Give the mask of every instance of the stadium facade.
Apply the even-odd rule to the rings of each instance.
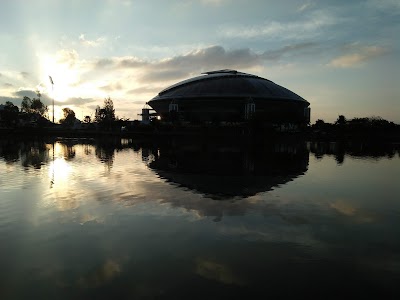
[[[267,79],[233,70],[221,70],[204,73],[200,76],[181,81],[163,90],[147,103],[155,110],[157,115],[164,121],[181,121],[190,123],[207,122],[246,122],[253,119],[272,124],[284,124],[298,126],[305,125],[310,122],[310,103],[295,93]]]

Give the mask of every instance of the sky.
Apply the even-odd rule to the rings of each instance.
[[[56,121],[62,117],[62,108],[68,107],[74,110],[79,120],[88,115],[93,117],[96,106],[102,106],[105,98],[110,97],[113,101],[117,116],[136,120],[144,105],[163,89],[173,84],[208,71],[223,69],[232,69],[266,78],[291,90],[310,102],[312,123],[319,119],[333,123],[340,114],[348,118],[378,116],[400,124],[400,1],[396,0],[282,0],[278,1],[258,0],[32,0],[0,0],[0,104],[10,100],[19,107],[24,96],[35,97],[37,89],[41,92],[43,102],[49,106],[49,118],[53,117],[51,103],[54,98]],[[54,85],[50,84],[49,75],[53,78]]]

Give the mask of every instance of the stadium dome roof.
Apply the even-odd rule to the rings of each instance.
[[[258,76],[240,72],[233,70],[220,70],[203,73],[202,75],[179,82],[161,91],[152,101],[167,99],[209,98],[241,98],[246,97],[276,100],[288,100],[308,102],[297,94],[267,79],[262,78]]]

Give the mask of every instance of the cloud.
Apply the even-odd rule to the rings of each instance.
[[[308,15],[306,20],[290,22],[281,22],[273,21],[253,26],[236,26],[230,25],[227,27],[223,27],[219,29],[220,35],[230,38],[243,38],[247,39],[254,38],[266,38],[293,39],[301,39],[314,37],[320,34],[324,28],[334,25],[338,22],[338,19],[322,11],[317,11]]]
[[[63,49],[57,52],[52,56],[43,56],[43,65],[49,66],[49,70],[46,70],[44,80],[46,87],[42,89],[42,101],[47,105],[51,105],[53,96],[57,106],[73,105],[80,106],[88,114],[89,109],[102,99],[108,96],[118,101],[118,114],[129,110],[136,117],[136,110],[140,110],[139,104],[148,101],[161,90],[176,82],[198,75],[203,72],[219,69],[235,69],[240,71],[252,73],[256,70],[261,70],[266,61],[271,62],[290,57],[313,49],[317,45],[310,42],[288,44],[283,47],[272,49],[262,52],[256,52],[249,48],[227,48],[220,45],[212,45],[195,49],[172,56],[166,56],[160,59],[145,59],[132,55],[128,56],[98,57],[83,59],[75,49]],[[35,85],[31,83],[26,85],[13,93],[3,88],[6,93],[1,96],[17,97],[10,100],[17,103],[21,102],[24,96],[36,99]],[[11,82],[16,89],[17,84],[7,77],[22,78],[21,72],[2,71],[4,82]],[[54,92],[48,82],[47,73],[52,76],[56,87]]]
[[[108,58],[102,58],[89,62],[93,71],[107,69],[108,78],[100,85],[100,89],[106,92],[122,92],[126,94],[147,94],[151,92],[157,92],[156,88],[160,86],[164,87],[174,81],[181,80],[208,71],[219,69],[234,69],[248,72],[261,67],[265,61],[279,61],[283,56],[287,57],[304,53],[316,48],[318,44],[310,42],[301,42],[303,43],[289,44],[280,48],[272,50],[268,50],[262,53],[257,53],[248,48],[230,49],[226,49],[219,45],[215,45],[197,49],[175,56],[157,60],[145,60],[132,56],[127,56]],[[124,86],[115,82],[128,82]]]
[[[5,83],[4,82],[3,87],[8,88],[15,86],[14,85],[10,83]]]
[[[177,66],[186,70],[191,69],[195,66],[198,68],[217,69],[228,65],[228,66],[240,68],[253,66],[260,62],[259,56],[253,52],[249,48],[230,50],[226,50],[221,46],[211,46],[206,48],[195,50],[184,55],[178,56],[162,61],[157,65],[160,67],[175,67]]]
[[[97,104],[95,105],[88,105],[87,108],[91,110],[95,110],[98,106]]]
[[[327,64],[331,67],[342,68],[346,68],[358,66],[365,62],[366,62],[375,58],[383,55],[389,51],[387,49],[379,46],[371,46],[367,47],[364,47],[354,50],[350,53],[345,54],[333,59],[332,61]]]
[[[313,5],[314,7],[314,3],[310,1],[308,1],[306,2],[300,6],[297,10],[298,12],[302,12],[312,7]]]
[[[119,4],[126,7],[130,7],[132,5],[133,1],[131,0],[108,0],[108,3],[112,5],[117,4]]]
[[[397,0],[371,0],[367,1],[367,6],[371,7],[372,9],[376,9],[382,11],[397,15],[398,14],[400,14],[400,2]]]
[[[93,62],[93,68],[97,69],[110,68],[108,69],[123,70],[136,69],[135,74],[130,73],[136,77],[139,82],[158,81],[166,81],[185,78],[194,74],[199,74],[203,72],[217,69],[234,68],[238,69],[249,68],[259,66],[263,59],[260,55],[247,48],[228,50],[221,46],[217,45],[208,47],[197,49],[181,55],[154,61],[148,61],[142,60],[136,57],[115,57],[110,59],[106,58],[99,59]]]
[[[23,97],[26,96],[30,98],[36,98],[37,96],[37,95],[36,91],[30,90],[19,90],[15,92],[14,91],[14,95],[21,97],[21,101]]]
[[[24,89],[23,91],[22,89],[17,91],[16,91],[12,94],[16,96],[18,100],[22,102],[23,97],[27,96],[28,97],[32,99],[35,98],[37,98],[37,92],[33,90]],[[46,94],[41,94],[41,98],[40,98],[43,104],[44,103],[45,105],[49,105],[52,103],[52,99]]]
[[[36,91],[27,89],[15,91],[11,97],[0,96],[0,103],[5,103],[6,101],[10,101],[17,105],[22,102],[23,98],[26,96],[32,99],[37,97]],[[71,97],[63,101],[59,101],[55,100],[55,104],[63,106],[67,105],[71,105],[78,106],[98,101],[98,99],[92,98]],[[49,95],[42,93],[40,98],[43,103],[48,106],[52,104],[53,100]]]
[[[8,101],[12,102],[15,105],[19,106],[22,101],[22,98],[14,97],[0,96],[0,104],[3,104],[7,102]]]
[[[72,97],[64,101],[56,101],[57,104],[65,106],[66,105],[72,105],[77,106],[84,105],[90,103],[99,101],[97,100],[99,99],[91,98]]]
[[[201,0],[201,3],[205,5],[219,6],[227,2],[227,0]]]
[[[121,58],[119,61],[119,65],[120,67],[129,68],[135,68],[145,66],[147,63],[143,61],[136,57],[124,57],[126,58]]]
[[[51,105],[53,96],[58,106],[75,105],[82,107],[87,115],[91,105],[108,96],[120,103],[117,109],[119,114],[128,108],[132,111],[139,110],[139,103],[143,103],[151,99],[151,94],[156,95],[159,91],[176,82],[198,75],[203,72],[219,69],[233,69],[251,73],[262,68],[265,61],[277,61],[283,57],[289,57],[298,53],[303,53],[308,49],[312,49],[315,45],[309,42],[290,44],[280,48],[258,53],[249,48],[238,48],[228,49],[220,45],[214,45],[206,47],[202,47],[173,56],[150,60],[132,56],[97,57],[85,59],[81,58],[77,50],[73,49],[63,49],[57,52],[52,56],[43,56],[43,65],[49,66],[49,70],[45,72],[46,88],[42,88],[42,100],[47,105]],[[35,85],[29,84],[12,94],[4,94],[3,96],[18,97],[18,103],[25,97],[36,98]],[[53,91],[48,81],[47,74],[52,76],[56,87]],[[22,77],[20,73],[10,74]],[[16,85],[12,80],[3,80],[12,83]],[[3,76],[9,73],[2,72]],[[127,99],[129,102],[121,103]]]
[[[29,77],[30,74],[27,72],[23,71],[21,73],[20,71],[20,75],[23,76],[21,77],[25,79]]]
[[[76,50],[72,49],[71,50],[65,49],[61,49],[63,50],[59,50],[56,54],[56,59],[57,63],[62,64],[68,65],[71,69],[72,68],[79,62],[79,56]]]
[[[100,59],[94,62],[94,67],[97,68],[103,68],[105,67],[114,65],[114,63],[113,59],[107,58],[103,58],[101,59]]]
[[[187,73],[188,72],[177,70],[170,69],[166,70],[162,70],[155,72],[147,72],[143,75],[138,78],[139,82],[152,82],[167,81],[181,78],[186,77]]]
[[[127,7],[131,6],[133,1],[129,0],[122,0],[121,3],[123,6],[127,6]]]
[[[301,43],[290,45],[288,45],[278,49],[264,52],[261,57],[267,60],[278,60],[283,56],[290,53],[294,53],[298,54],[298,52],[308,49],[313,48],[317,45],[316,44],[311,42],[303,42],[305,43]]]
[[[107,92],[111,92],[116,90],[120,90],[124,88],[123,87],[121,83],[117,82],[114,83],[112,83],[101,87],[99,88]]]
[[[164,88],[160,87],[143,86],[133,89],[127,91],[127,94],[155,94],[162,90]]]
[[[105,37],[100,37],[94,40],[90,40],[86,39],[84,34],[82,34],[79,36],[79,40],[82,45],[90,47],[97,47],[105,43],[106,39]]]
[[[11,81],[17,80],[24,81],[32,78],[29,78],[31,74],[27,72],[23,71],[9,70],[2,70],[2,72],[0,75],[4,80]]]
[[[310,42],[301,43],[288,45],[278,49],[266,51],[260,54],[255,52],[248,48],[227,50],[223,47],[218,45],[195,50],[185,54],[162,60],[150,63],[145,66],[143,73],[139,79],[141,82],[152,81],[166,81],[184,78],[212,70],[221,69],[228,69],[247,70],[260,67],[264,61],[277,61],[283,56],[299,54],[314,48],[318,45]]]
[[[128,68],[137,68],[145,66],[151,63],[142,60],[136,57],[130,56],[124,56],[124,57],[102,58],[97,60],[93,62],[94,67],[99,69],[106,68],[114,68],[118,69],[123,68],[121,69]]]

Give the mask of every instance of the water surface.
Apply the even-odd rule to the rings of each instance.
[[[171,140],[163,142],[126,140],[52,140],[0,140],[0,299],[110,299],[203,299],[273,297],[346,298],[356,296],[387,298],[399,296],[400,266],[400,158],[398,145],[383,145],[324,143],[293,141],[236,142]]]

